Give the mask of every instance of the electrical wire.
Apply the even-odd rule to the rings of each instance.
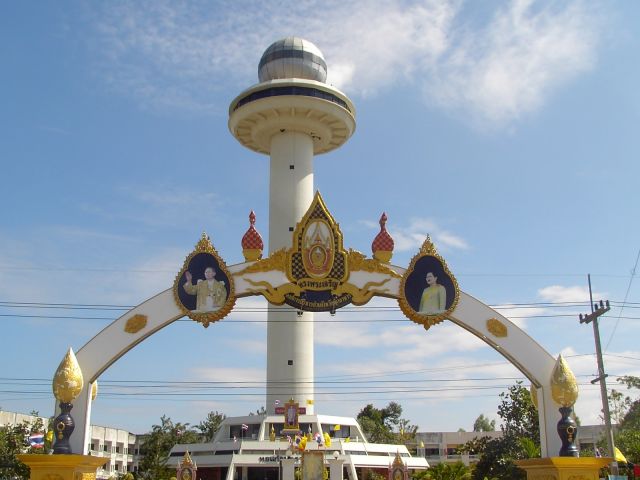
[[[625,307],[625,304],[629,294],[633,280],[636,274],[638,263],[640,259],[640,248],[638,252],[633,269],[631,270],[631,274],[627,288],[621,308],[617,319],[613,329],[607,342],[604,349],[605,353],[608,348],[615,334],[619,324],[620,320],[622,317],[622,313]]]

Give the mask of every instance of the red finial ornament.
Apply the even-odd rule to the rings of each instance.
[[[245,260],[250,261],[260,260],[264,246],[262,238],[258,231],[255,228],[256,217],[254,211],[252,210],[249,215],[250,227],[244,235],[241,242],[243,253]]]
[[[372,250],[374,258],[383,262],[389,262],[393,253],[394,241],[386,229],[387,216],[385,212],[383,212],[379,221],[380,227],[380,231],[372,242]]]

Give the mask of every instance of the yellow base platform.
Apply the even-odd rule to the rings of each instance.
[[[87,455],[63,454],[54,455],[32,454],[20,454],[17,458],[31,468],[30,480],[95,480],[96,476],[96,470],[107,462],[107,458],[96,457]]]
[[[525,470],[527,474],[527,480],[599,480],[599,470],[612,462],[612,458],[604,457],[584,457],[580,458],[572,457],[551,457],[515,461],[516,465]]]

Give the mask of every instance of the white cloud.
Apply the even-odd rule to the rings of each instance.
[[[219,217],[224,202],[216,193],[205,191],[195,191],[192,186],[185,186],[174,184],[157,184],[155,185],[129,185],[121,186],[117,189],[114,204],[106,206],[101,204],[87,202],[79,206],[83,211],[110,221],[117,220],[123,220],[150,227],[174,227],[182,225],[202,224],[202,218],[213,219]]]
[[[598,42],[599,20],[595,13],[583,2],[578,1],[562,4],[529,0],[517,0],[498,10],[487,27],[479,30],[465,29],[458,34],[456,43],[439,61],[431,81],[425,84],[425,91],[429,100],[447,109],[470,112],[477,123],[487,122],[494,125],[502,125],[519,119],[522,115],[537,110],[558,87],[567,83],[593,66]]]
[[[120,91],[133,93],[144,101],[201,110],[212,108],[207,101],[204,106],[196,99],[203,99],[215,89],[216,83],[241,80],[255,83],[259,58],[268,45],[279,38],[293,34],[303,36],[318,44],[329,63],[329,81],[341,88],[354,87],[361,93],[367,93],[408,77],[438,56],[446,46],[446,34],[456,10],[456,2],[432,0],[407,5],[387,0],[342,2],[330,0],[325,2],[312,1],[280,2],[276,4],[249,2],[221,2],[214,8],[166,2],[123,2],[96,13],[96,20],[109,75],[107,80]]]
[[[394,251],[414,251],[420,248],[423,243],[429,235],[434,244],[439,251],[466,250],[470,248],[467,242],[461,237],[443,228],[434,220],[427,218],[412,218],[408,226],[399,226],[387,227],[390,234],[394,240],[395,245]],[[360,222],[370,228],[376,230],[380,228],[378,222],[365,221]]]
[[[538,290],[538,294],[543,300],[555,303],[576,302],[589,302],[589,291],[587,287],[583,286],[572,286],[552,285]],[[593,295],[594,300],[607,297],[607,292],[594,292]]]
[[[460,113],[463,118],[500,125],[514,121],[542,106],[553,91],[593,67],[599,39],[600,19],[593,10],[593,4],[577,1],[559,4],[548,1],[519,0],[497,9],[487,25],[472,25],[464,20],[464,5],[456,0],[435,0],[400,2],[388,0],[344,2],[330,0],[297,2],[257,3],[249,1],[221,2],[211,6],[163,1],[111,3],[94,15],[97,27],[101,77],[119,92],[137,97],[145,106],[225,113],[226,105],[213,105],[215,91],[222,86],[255,84],[258,59],[268,45],[279,38],[293,34],[310,39],[322,49],[329,66],[329,81],[352,94],[369,95],[399,83],[414,84],[425,92],[427,103]]]

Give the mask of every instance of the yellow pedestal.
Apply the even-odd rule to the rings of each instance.
[[[514,463],[527,472],[527,480],[599,480],[599,470],[612,462],[612,458],[604,457],[584,457],[580,458],[572,457],[552,457],[548,458],[543,458],[520,460]]]
[[[63,454],[54,455],[38,454],[20,454],[17,458],[31,468],[30,480],[95,480],[96,476],[96,470],[107,462],[107,458],[96,457],[87,455]]]

